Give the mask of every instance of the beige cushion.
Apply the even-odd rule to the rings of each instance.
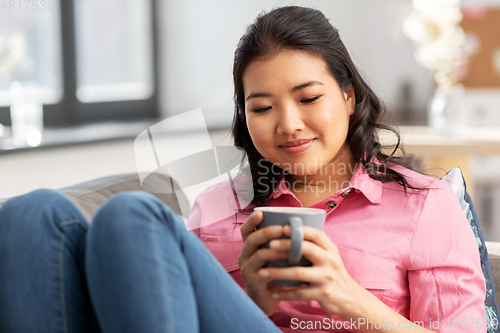
[[[133,191],[144,190],[141,185],[137,174],[126,174],[122,175],[117,175],[101,178],[61,189],[58,191],[66,196],[77,205],[88,220],[90,222],[93,215],[99,206],[108,198],[114,194],[126,191]],[[176,193],[154,193],[161,192],[171,188],[170,182],[170,178],[164,175],[158,174],[151,174],[148,178],[149,188],[146,188],[146,191],[152,193],[161,200],[168,205],[180,216],[181,213]],[[8,199],[0,199],[0,205]],[[180,200],[184,199],[181,196]]]

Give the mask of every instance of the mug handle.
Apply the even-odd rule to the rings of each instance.
[[[291,227],[291,244],[289,256],[288,261],[287,261],[289,265],[296,265],[300,261],[302,254],[302,243],[304,239],[304,235],[303,226],[302,220],[298,217],[291,217],[288,221]]]

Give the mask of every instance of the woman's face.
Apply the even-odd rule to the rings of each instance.
[[[251,138],[256,148],[262,156],[274,164],[294,175],[300,176],[320,174],[327,164],[332,163],[336,166],[340,163],[352,163],[352,157],[346,141],[350,117],[355,109],[355,97],[352,89],[343,93],[335,79],[328,71],[326,64],[321,58],[302,51],[292,50],[284,50],[271,58],[250,63],[243,75],[246,121]]]

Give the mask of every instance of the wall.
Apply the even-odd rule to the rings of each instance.
[[[413,44],[398,33],[398,13],[405,12],[400,0],[319,0],[295,1],[245,0],[241,1],[219,0],[206,1],[198,0],[160,0],[159,4],[160,40],[160,53],[161,106],[164,117],[202,107],[208,125],[229,126],[233,111],[232,88],[232,56],[237,43],[246,26],[263,10],[268,10],[278,5],[297,4],[315,7],[323,11],[338,28],[345,43],[362,70],[374,85],[374,89],[391,101],[397,100],[397,86],[402,77],[410,76],[422,87],[428,87],[426,71],[416,65],[412,58]],[[131,142],[121,141],[50,149],[4,155],[0,157],[0,197],[7,197],[23,193],[39,187],[59,188],[95,178],[113,174],[135,172],[135,165]],[[418,89],[417,102],[427,100],[428,88]],[[396,32],[392,37],[390,31]]]
[[[164,117],[202,107],[208,124],[230,124],[233,111],[232,88],[232,58],[236,45],[246,26],[263,10],[269,10],[276,6],[295,4],[309,6],[322,10],[334,26],[338,27],[341,35],[352,56],[366,76],[376,92],[392,107],[396,107],[399,99],[401,82],[405,80],[412,82],[414,95],[413,100],[415,109],[424,111],[432,89],[430,73],[415,63],[413,56],[414,48],[412,42],[401,34],[401,22],[409,10],[410,2],[398,0],[309,0],[295,1],[247,0],[241,1],[219,0],[206,1],[198,0],[160,0],[160,44],[161,108]]]
[[[0,155],[0,198],[5,198],[26,193],[39,188],[47,188],[56,189],[107,176],[119,174],[136,173],[136,168],[133,139],[108,142],[102,142],[24,152]],[[172,147],[181,147],[199,142],[199,136],[197,132],[171,134]],[[214,131],[209,133],[213,146],[229,144],[228,137],[228,131]],[[173,154],[179,155],[177,151],[172,151]]]
[[[411,0],[304,0],[300,1],[246,0],[233,1],[229,0],[166,0],[160,2],[160,44],[161,108],[164,117],[202,107],[208,124],[230,125],[233,111],[232,88],[232,58],[235,47],[246,26],[263,10],[269,10],[276,6],[292,4],[310,6],[322,10],[340,32],[342,38],[353,58],[373,88],[391,109],[397,109],[401,101],[401,84],[405,81],[411,82],[412,90],[411,102],[417,115],[408,120],[425,125],[427,104],[434,89],[432,74],[417,64],[413,56],[415,49],[413,43],[401,33],[402,22],[411,10]],[[465,104],[468,109],[470,125],[500,125],[498,91],[474,90],[467,93]],[[500,179],[499,171],[500,159],[482,159],[474,164],[473,172],[479,183],[486,177],[491,185],[492,179]],[[500,0],[461,0],[464,5],[482,5],[490,7],[500,6]],[[500,224],[500,214],[490,211],[491,224]],[[477,193],[488,193],[479,188]],[[494,238],[500,240],[500,231]]]

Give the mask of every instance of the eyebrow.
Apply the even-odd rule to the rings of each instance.
[[[293,87],[291,90],[292,93],[310,86],[319,85],[324,85],[324,84],[318,81],[310,81],[303,84]],[[247,101],[253,98],[265,97],[269,97],[272,95],[268,93],[259,92],[255,92],[257,93],[252,93],[246,98],[246,102]]]

